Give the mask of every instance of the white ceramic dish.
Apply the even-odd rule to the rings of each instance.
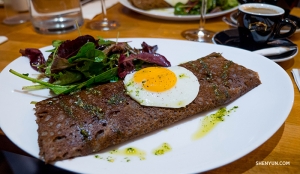
[[[180,15],[175,15],[173,14],[174,10],[173,8],[158,9],[152,10],[145,10],[139,9],[135,7],[127,0],[119,0],[120,3],[126,7],[136,12],[150,17],[167,20],[183,21],[200,20],[200,15],[184,15],[186,16]],[[234,11],[237,10],[238,7],[234,7],[234,8],[227,10],[219,12],[208,14],[206,14],[206,19],[217,17],[221,16]]]
[[[219,167],[235,161],[257,148],[271,137],[283,124],[290,112],[294,99],[294,92],[291,80],[287,74],[279,65],[264,57],[245,50],[226,46],[178,40],[147,38],[119,38],[118,41],[129,41],[132,47],[141,48],[140,44],[144,41],[150,45],[158,45],[158,53],[163,55],[174,65],[205,56],[213,52],[220,52],[224,57],[259,73],[262,84],[230,104],[225,106],[229,109],[236,106],[240,107],[229,116],[206,136],[198,140],[192,140],[191,136],[200,126],[201,121],[205,116],[216,112],[216,110],[198,114],[171,126],[154,132],[141,137],[91,155],[57,162],[52,165],[80,173],[116,173],[145,174],[162,173],[166,174],[187,173],[198,173]],[[37,125],[35,121],[34,106],[30,101],[40,101],[51,96],[48,90],[44,90],[29,92],[22,91],[22,86],[33,84],[8,72],[10,68],[22,73],[27,73],[31,76],[38,74],[29,65],[29,60],[25,57],[19,57],[8,65],[0,74],[0,111],[0,126],[9,139],[19,147],[33,156],[38,158],[39,149],[37,141]],[[109,153],[111,149],[123,149],[132,146],[145,152],[145,160],[141,160],[137,157],[131,156],[114,155]],[[165,142],[173,148],[170,152],[160,156],[154,156],[153,150]],[[41,48],[46,58],[49,53],[44,52],[52,47]],[[113,158],[115,162],[108,162],[107,158]],[[102,159],[94,157],[98,154]]]

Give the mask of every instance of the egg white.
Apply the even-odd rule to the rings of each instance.
[[[190,71],[185,68],[178,66],[171,67],[166,67],[170,70],[176,74],[177,80],[176,84],[170,89],[162,92],[155,92],[149,91],[143,88],[142,83],[136,83],[133,79],[135,72],[127,75],[123,81],[126,89],[127,94],[142,105],[149,106],[161,107],[176,108],[184,107],[190,103],[195,99],[199,92],[200,84],[196,76]]]

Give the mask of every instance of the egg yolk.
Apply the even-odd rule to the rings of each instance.
[[[147,67],[149,68],[145,68],[139,71],[134,74],[134,81],[137,83],[142,83],[144,89],[155,92],[161,92],[166,91],[172,88],[176,84],[177,80],[175,73],[170,70],[166,68],[160,67]]]

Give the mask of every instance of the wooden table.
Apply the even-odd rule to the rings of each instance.
[[[300,167],[300,94],[293,80],[295,97],[293,107],[286,121],[276,133],[267,141],[255,150],[243,157],[227,165],[208,172],[206,173],[300,173]],[[130,10],[118,3],[108,10],[109,19],[115,19],[121,22],[121,26],[117,30],[111,31],[96,31],[88,28],[89,20],[85,20],[84,25],[80,29],[82,35],[87,34],[94,36],[101,36],[104,38],[114,38],[118,36],[122,38],[126,37],[161,38],[177,39],[184,40],[180,33],[184,30],[199,27],[198,21],[190,21],[184,22],[160,20],[141,15]],[[57,35],[43,35],[39,34],[34,31],[30,22],[22,24],[11,26],[0,24],[0,34],[8,37],[8,41],[0,45],[0,71],[13,60],[20,56],[19,49],[29,47],[38,48],[50,45],[51,41],[57,39],[73,39],[78,36],[78,32],[74,31],[70,33]],[[230,28],[229,26],[222,22],[221,17],[206,20],[206,28],[216,32]],[[287,73],[292,79],[291,72],[292,68],[300,68],[300,53],[295,58],[284,62],[278,63]],[[17,153],[25,153],[21,150],[13,147],[0,129],[0,147],[1,149]],[[291,165],[256,165],[256,161],[287,161]],[[300,33],[296,33],[289,39],[300,46]],[[300,16],[300,8],[296,8],[292,10],[292,14]],[[0,7],[0,21],[4,20],[4,10]],[[101,19],[101,15],[94,19]]]

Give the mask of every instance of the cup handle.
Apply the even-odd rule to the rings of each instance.
[[[276,31],[275,38],[276,39],[281,38],[285,38],[290,36],[296,31],[297,27],[294,21],[291,20],[287,18],[284,18],[280,23],[280,24],[277,29]],[[289,26],[290,28],[290,30],[289,31],[285,33],[281,33],[281,31],[284,26]]]

